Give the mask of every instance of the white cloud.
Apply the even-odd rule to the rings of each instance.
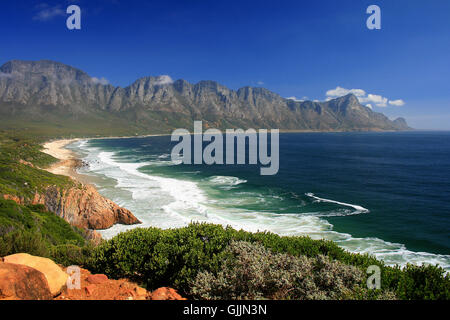
[[[389,104],[395,106],[402,106],[406,103],[401,99],[397,99],[399,100],[389,100]]]
[[[92,77],[91,80],[94,84],[108,85],[109,83],[109,81],[105,78],[104,77],[100,78]]]
[[[294,96],[290,97],[288,97],[285,99],[292,100],[298,102],[302,102],[308,100],[308,97],[305,96],[300,99]]]
[[[380,95],[372,94],[368,94],[367,97],[358,97],[358,100],[362,103],[373,103],[375,106],[380,107],[386,107],[388,102],[388,99]]]
[[[328,90],[325,95],[327,96],[326,101],[350,94],[354,94],[358,99],[361,104],[366,104],[366,106],[372,109],[373,106],[380,107],[386,107],[389,105],[398,106],[402,106],[406,103],[401,99],[395,100],[390,100],[387,98],[380,95],[374,94],[367,94],[364,90],[360,89],[347,89],[339,86],[334,89]]]
[[[172,78],[168,75],[161,75],[156,78],[155,85],[165,85],[170,84],[174,82]]]
[[[47,21],[50,20],[55,17],[61,16],[65,16],[67,14],[61,8],[60,6],[49,7],[46,3],[42,4],[37,7],[39,10],[37,14],[33,17],[33,20],[43,21]]]
[[[366,93],[364,90],[360,89],[346,89],[338,86],[334,89],[328,90],[326,93],[327,97],[334,98],[332,97],[336,98],[339,97],[344,96],[351,93],[358,97],[361,97],[366,95]]]
[[[264,82],[262,81],[257,81],[257,85],[264,85]]]

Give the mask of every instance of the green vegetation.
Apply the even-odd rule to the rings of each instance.
[[[269,233],[252,233],[210,224],[192,224],[185,228],[162,230],[157,228],[135,229],[121,234],[95,248],[89,261],[88,268],[95,272],[102,272],[114,278],[129,278],[145,285],[151,289],[163,286],[173,286],[189,297],[218,298],[240,295],[244,298],[253,297],[272,298],[275,292],[237,291],[238,289],[229,278],[234,275],[247,276],[253,278],[273,272],[271,281],[281,281],[286,278],[286,271],[298,265],[280,267],[267,260],[251,260],[243,263],[241,257],[230,246],[237,240],[261,246],[268,250],[266,254],[282,261],[296,261],[289,257],[300,258],[316,267],[310,275],[316,289],[309,292],[316,297],[365,299],[392,298],[394,294],[397,299],[450,299],[450,277],[444,274],[444,269],[433,266],[408,266],[404,271],[397,267],[389,267],[374,258],[364,255],[348,253],[331,241],[313,240],[307,237],[282,237]],[[368,291],[365,286],[367,265],[377,264],[381,267],[382,290]],[[342,291],[323,293],[324,285],[329,287],[331,283],[343,283]],[[260,265],[266,264],[265,272],[255,270],[249,275],[245,269],[250,270]],[[353,267],[359,270],[352,279],[346,276]],[[207,293],[205,277],[211,281],[210,285],[217,284]],[[285,294],[284,298],[309,297],[298,293],[292,296]],[[223,287],[221,292],[219,283],[227,282],[227,287]],[[262,287],[267,284],[263,282],[256,286]],[[236,270],[238,266],[244,269]],[[319,282],[326,281],[325,285]]]
[[[17,115],[13,116],[8,114],[2,115],[0,109],[0,127],[6,132],[12,133],[16,137],[37,137],[43,141],[51,139],[62,138],[121,136],[128,136],[163,133],[169,133],[178,128],[190,127],[193,125],[191,120],[183,119],[182,115],[175,114],[171,112],[153,112],[146,109],[142,109],[118,114],[97,110],[91,110],[90,114],[73,116],[56,111],[52,113],[46,112],[35,114],[31,117],[28,115],[23,116]]]
[[[191,293],[195,298],[206,299],[224,299],[228,300],[241,299],[270,299],[321,300],[356,299],[360,298],[361,292],[369,292],[362,285],[365,274],[356,267],[347,265],[338,261],[331,261],[328,256],[320,255],[314,258],[303,256],[296,257],[288,254],[275,253],[259,244],[254,244],[247,242],[232,242],[225,252],[228,255],[223,262],[221,270],[216,274],[206,271],[199,272],[192,284]],[[379,296],[384,299],[391,299],[396,298],[391,292]]]
[[[46,153],[40,152],[42,148],[37,139],[26,136],[18,137],[4,133],[0,135],[0,195],[4,194],[16,196],[26,201],[32,198],[36,192],[43,192],[45,188],[51,185],[56,185],[62,188],[70,187],[75,183],[67,177],[52,174],[39,168],[47,167],[57,160]]]
[[[67,262],[64,252],[64,248],[68,246],[72,248],[79,248],[79,250],[89,245],[86,239],[85,231],[75,227],[70,226],[67,222],[53,213],[46,211],[42,205],[26,206],[19,205],[12,200],[0,200],[0,256],[4,256],[16,253],[24,252],[34,255],[54,258],[57,262],[62,263]]]

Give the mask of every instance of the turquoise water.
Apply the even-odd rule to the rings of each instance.
[[[450,270],[450,146],[450,132],[404,132],[400,133],[305,133],[280,135],[280,170],[276,176],[259,176],[259,166],[239,165],[173,165],[169,155],[173,144],[168,136],[140,138],[89,140],[76,142],[70,146],[90,164],[79,173],[88,174],[101,193],[130,210],[147,226],[167,228],[184,226],[191,221],[206,221],[245,229],[250,231],[267,230],[283,235],[307,235],[316,239],[323,238],[333,240],[349,251],[373,254],[389,264],[422,263],[437,263]],[[101,231],[106,238],[133,227],[117,225],[110,229]]]

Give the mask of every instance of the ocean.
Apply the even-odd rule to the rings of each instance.
[[[439,264],[450,272],[450,132],[413,132],[356,133],[280,133],[280,167],[277,175],[261,176],[257,165],[176,165],[171,161],[170,152],[175,143],[170,141],[170,135],[139,138],[81,140],[67,146],[90,165],[78,170],[96,186],[100,193],[133,212],[144,223],[138,227],[172,228],[186,226],[191,220],[215,223],[255,232],[266,230],[282,235],[307,235],[314,239],[330,239],[348,251],[371,254],[391,265],[411,263],[419,264],[426,263]],[[117,225],[101,232],[105,239],[137,226]]]

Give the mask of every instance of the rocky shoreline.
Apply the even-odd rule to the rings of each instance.
[[[33,204],[42,204],[50,211],[61,217],[74,226],[89,230],[94,230],[107,229],[111,227],[115,224],[124,224],[128,225],[141,223],[130,211],[117,205],[112,201],[99,194],[95,187],[87,183],[83,176],[77,173],[76,169],[82,166],[86,165],[82,160],[78,159],[74,153],[64,147],[78,139],[73,139],[69,140],[57,140],[45,143],[43,152],[61,160],[45,170],[54,174],[58,174],[68,176],[78,184],[78,186],[63,190],[55,186],[51,186],[42,194],[36,194],[33,200]],[[101,237],[97,232],[94,238]]]

